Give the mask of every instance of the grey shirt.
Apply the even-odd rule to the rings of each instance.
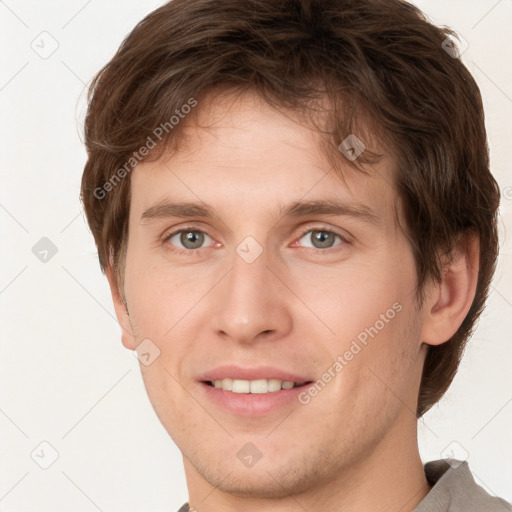
[[[466,461],[462,462],[454,459],[442,459],[429,462],[424,465],[424,469],[427,480],[432,487],[430,491],[420,503],[414,512],[508,512],[512,511],[512,505],[504,500],[493,496],[476,483]]]
[[[492,496],[476,483],[469,469],[468,463],[452,459],[448,460],[443,459],[428,462],[423,466],[427,480],[432,489],[416,508],[414,512],[512,512],[512,505],[501,498]],[[180,508],[178,512],[192,512],[187,503]]]

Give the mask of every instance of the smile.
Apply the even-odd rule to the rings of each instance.
[[[277,379],[268,379],[246,380],[227,378],[212,381],[208,381],[207,384],[216,388],[235,393],[243,393],[262,394],[292,389],[304,385],[305,382],[284,381]]]

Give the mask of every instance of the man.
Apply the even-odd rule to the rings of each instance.
[[[451,459],[421,463],[417,441],[417,421],[444,393],[454,377],[464,346],[485,303],[498,252],[496,218],[500,192],[490,172],[482,103],[478,87],[458,57],[452,32],[432,26],[414,6],[399,0],[174,0],[152,13],[135,28],[93,82],[85,128],[88,157],[82,184],[82,200],[110,286],[125,348],[137,351],[147,392],[158,417],[183,454],[189,500],[181,511],[429,511],[512,510],[504,500],[489,495],[474,482],[467,463]]]

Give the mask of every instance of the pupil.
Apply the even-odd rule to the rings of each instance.
[[[313,245],[320,248],[331,247],[334,240],[334,234],[323,231],[317,231],[312,234],[313,238]]]
[[[181,243],[186,247],[191,249],[195,249],[201,247],[204,239],[204,234],[196,232],[191,231],[189,232],[182,233],[181,238]]]

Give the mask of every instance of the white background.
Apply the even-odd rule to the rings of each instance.
[[[157,419],[147,399],[135,357],[122,347],[107,284],[99,269],[93,240],[86,225],[79,201],[79,186],[86,155],[79,138],[85,107],[85,85],[111,56],[136,22],[163,2],[130,0],[103,2],[96,0],[7,0],[0,2],[0,173],[0,220],[2,245],[0,271],[0,512],[175,511],[188,499],[180,454]],[[512,502],[512,339],[512,257],[509,230],[512,223],[512,183],[510,152],[512,137],[512,0],[446,1],[424,1],[416,2],[436,24],[446,24],[457,30],[470,44],[462,58],[474,75],[484,96],[493,169],[503,192],[500,224],[501,256],[488,307],[468,348],[460,370],[446,398],[420,421],[419,441],[423,461],[449,456],[467,457],[478,484]],[[31,251],[42,237],[50,238],[58,252],[44,264]],[[36,449],[40,462],[50,461],[51,448],[38,446],[46,440],[60,456],[48,469],[40,468],[29,455]],[[38,45],[40,53],[58,45],[56,51],[44,60],[30,47]]]

